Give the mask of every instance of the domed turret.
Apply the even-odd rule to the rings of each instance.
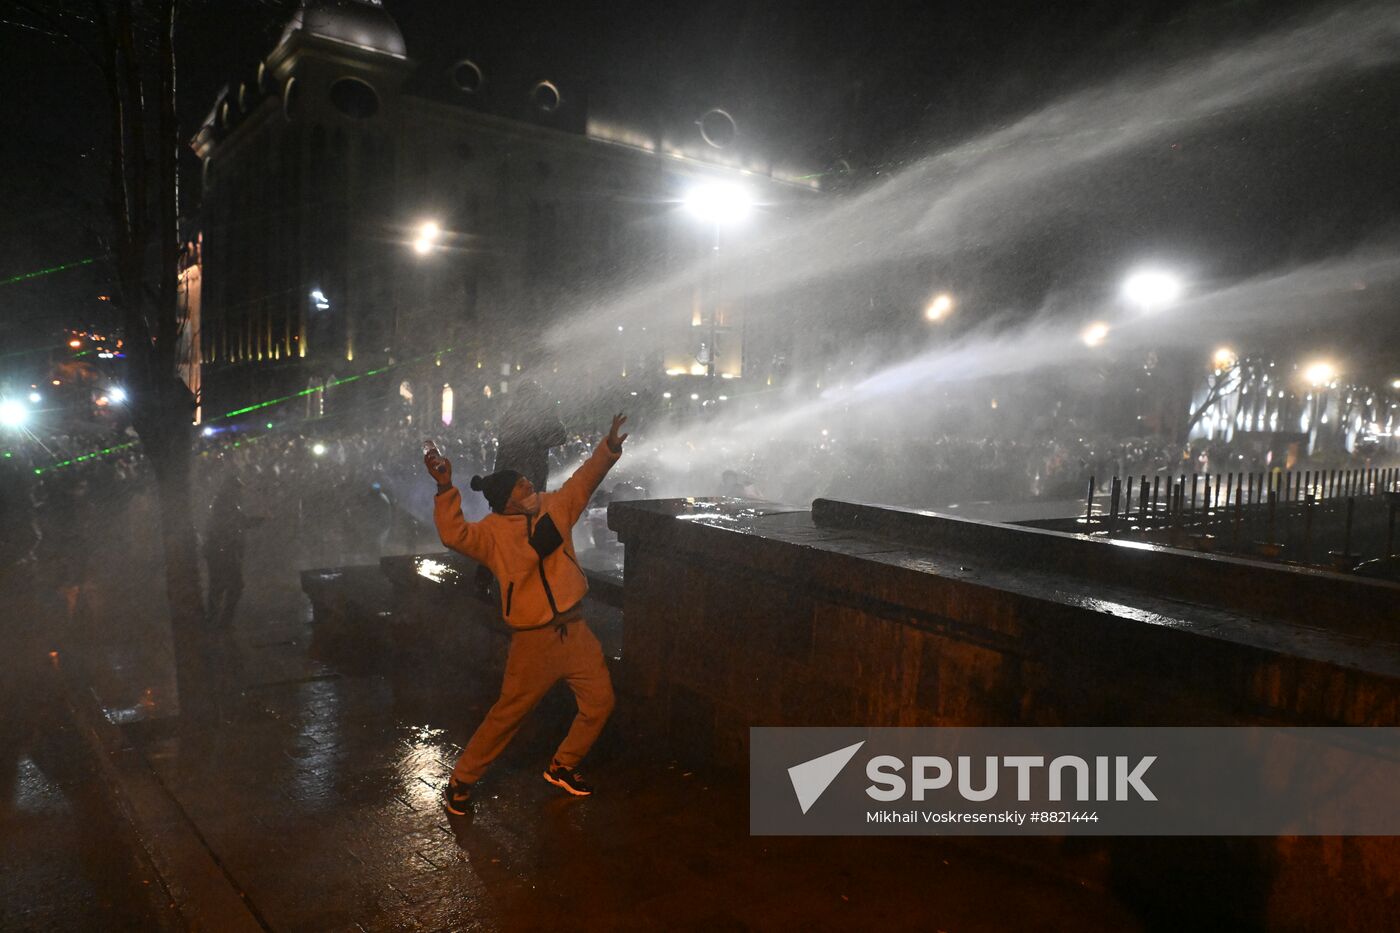
[[[299,31],[312,36],[399,58],[407,58],[405,41],[397,25],[378,0],[303,0],[302,5],[288,23],[281,37],[281,43],[286,43],[294,33]]]

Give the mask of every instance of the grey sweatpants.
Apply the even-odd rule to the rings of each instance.
[[[583,759],[600,733],[614,707],[614,694],[600,643],[583,619],[566,624],[562,632],[556,627],[514,632],[511,640],[500,696],[470,739],[455,766],[453,776],[459,782],[474,783],[509,743],[528,714],[557,682],[565,679],[574,695],[578,711],[567,734],[553,757],[562,766],[572,769]]]

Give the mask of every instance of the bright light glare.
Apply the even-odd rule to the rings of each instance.
[[[420,224],[417,237],[413,244],[413,249],[421,256],[431,252],[441,232],[439,225],[433,221],[426,221]]]
[[[11,428],[17,428],[23,425],[29,416],[26,408],[18,402],[10,400],[0,401],[0,425]]]
[[[749,194],[742,186],[729,182],[712,181],[697,184],[684,194],[683,204],[690,213],[701,220],[719,225],[733,224],[741,221],[747,217],[753,206]]]
[[[1175,302],[1180,296],[1182,289],[1181,281],[1172,274],[1157,270],[1140,270],[1131,274],[1123,283],[1123,294],[1126,299],[1144,312],[1150,313],[1161,309]]]
[[[68,344],[71,348],[77,348],[81,347],[81,341],[77,339],[71,339]]]
[[[202,432],[203,436],[208,437],[212,436],[215,432],[215,429],[211,426],[204,427]]]
[[[326,448],[323,443],[317,442],[312,446],[312,451],[315,456],[323,456],[326,452]]]
[[[1220,347],[1215,352],[1213,358],[1214,365],[1217,370],[1227,370],[1233,367],[1237,361],[1237,354],[1230,347]]]
[[[1318,361],[1307,366],[1304,371],[1304,377],[1309,384],[1315,387],[1321,387],[1331,382],[1337,374],[1336,368],[1331,363],[1324,361]]]
[[[1087,327],[1081,334],[1081,339],[1086,346],[1091,347],[1096,347],[1101,345],[1107,338],[1109,331],[1108,325],[1102,322],[1094,322]]]
[[[933,298],[925,308],[925,318],[931,322],[937,322],[946,318],[953,308],[953,299],[948,293],[940,293]]]
[[[111,401],[119,403],[125,401],[127,398],[127,394],[124,389],[118,387],[114,387],[109,390],[108,395]]]
[[[39,392],[35,391],[29,393],[28,398],[29,402],[36,404],[42,401],[42,397]]]

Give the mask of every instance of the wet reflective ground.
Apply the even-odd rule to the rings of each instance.
[[[434,667],[361,673],[310,659],[311,622],[295,571],[305,565],[294,536],[272,533],[250,539],[246,591],[231,638],[219,647],[218,668],[228,679],[215,720],[178,719],[169,638],[152,544],[138,517],[75,538],[101,559],[43,566],[6,586],[24,591],[28,657],[45,658],[53,645],[74,678],[89,685],[137,750],[237,893],[264,925],[273,930],[716,929],[1133,929],[1133,919],[1112,898],[932,839],[756,839],[748,836],[747,791],[739,777],[687,770],[630,740],[626,699],[584,768],[599,794],[576,801],[544,783],[539,773],[573,712],[562,688],[547,698],[482,785],[475,818],[453,824],[439,806],[440,789],[461,744],[494,698],[500,672],[470,658],[441,659]],[[151,929],[154,921],[141,910],[148,887],[105,822],[105,804],[86,802],[91,780],[82,770],[37,768],[23,754],[12,761],[18,780],[2,788],[6,818],[0,844],[5,929]]]
[[[95,785],[101,778],[70,724],[51,721],[30,736],[7,735],[0,750],[0,929],[35,931],[100,930],[158,930],[170,911],[156,875],[120,842],[126,830],[108,809],[106,795]]]

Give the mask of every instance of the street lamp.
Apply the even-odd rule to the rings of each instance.
[[[1330,384],[1336,377],[1337,371],[1334,365],[1326,361],[1317,361],[1307,366],[1304,371],[1304,379],[1316,389]]]
[[[0,425],[9,428],[21,428],[28,418],[28,411],[21,403],[11,400],[0,401]]]
[[[1085,345],[1092,348],[1102,345],[1109,333],[1109,326],[1103,322],[1093,322],[1081,332],[1080,338]]]
[[[941,293],[932,298],[926,307],[924,313],[925,318],[930,322],[939,322],[945,319],[952,311],[954,304],[951,294]]]
[[[684,208],[692,215],[713,228],[713,243],[712,254],[717,262],[721,244],[721,234],[724,227],[736,225],[746,219],[754,205],[746,188],[732,182],[715,180],[696,183],[686,192],[682,201]],[[710,311],[710,331],[704,359],[696,359],[705,366],[706,375],[712,382],[715,377],[717,361],[717,323],[720,300],[718,282],[711,282],[710,291],[714,293]]]
[[[753,207],[753,203],[746,189],[739,184],[723,181],[698,182],[685,193],[683,203],[687,211],[699,219],[720,226],[732,225],[746,219]]]
[[[441,233],[439,225],[433,221],[425,221],[418,226],[417,237],[413,244],[414,251],[421,255],[425,255],[432,251]]]
[[[1226,371],[1234,367],[1238,359],[1237,354],[1230,347],[1222,346],[1215,351],[1213,358],[1214,366],[1216,370],[1221,372]]]
[[[1178,299],[1182,291],[1182,285],[1178,277],[1170,273],[1156,269],[1140,269],[1130,274],[1123,283],[1122,291],[1124,298],[1144,312],[1150,314],[1170,305]]]
[[[1320,436],[1320,423],[1328,405],[1324,398],[1324,391],[1337,377],[1337,369],[1333,364],[1324,360],[1318,360],[1306,366],[1303,373],[1304,380],[1315,390],[1311,394],[1313,412],[1308,427],[1308,449],[1309,455],[1316,449]]]

